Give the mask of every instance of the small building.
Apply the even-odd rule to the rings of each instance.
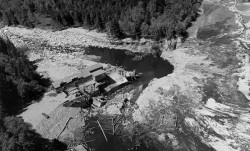
[[[82,85],[87,84],[87,88],[85,88],[91,92],[96,90],[95,87],[97,85],[93,85],[98,81],[103,79],[106,78],[106,74],[104,70],[103,71],[103,66],[100,64],[95,64],[95,65],[88,67],[81,72],[79,73],[74,74],[61,80],[55,81],[57,82],[52,83],[53,87],[56,91],[58,93],[63,92],[61,91],[66,91],[71,94],[72,93],[70,92],[75,93],[76,89],[79,85]],[[97,81],[93,81],[93,79],[95,80]],[[92,85],[90,84],[91,82],[92,84]]]
[[[130,82],[126,79],[131,76],[130,73],[119,67],[110,67],[104,70],[103,66],[101,64],[97,64],[92,66],[91,66],[84,69],[81,73],[77,73],[63,79],[55,82],[52,84],[57,93],[64,92],[68,95],[66,96],[77,94],[92,96],[92,97],[97,95],[101,92],[111,93],[116,90]]]
[[[57,82],[52,83],[52,85],[56,92],[59,93],[63,91],[68,89],[70,91],[71,88],[72,90],[80,83],[82,83],[90,80],[92,76],[89,71],[85,70],[83,72],[74,74],[61,80],[55,81]]]
[[[95,97],[91,98],[93,99],[93,104],[91,104],[95,107],[100,107],[104,106],[107,102],[107,100],[102,97],[98,96],[100,97]]]
[[[106,93],[111,93],[120,88],[124,86],[128,83],[128,81],[124,76],[120,75],[120,73],[118,72],[113,73],[109,74],[109,76],[112,80],[113,81],[115,82],[111,84],[105,88],[104,89]]]
[[[95,81],[99,82],[100,81],[106,78],[107,76],[106,72],[102,69],[101,69],[99,70],[98,70],[92,73],[92,75]]]
[[[125,77],[127,73],[128,72],[123,69],[124,68],[118,67],[111,67],[107,69],[106,72],[108,75],[115,73],[119,73],[118,74]]]
[[[94,95],[99,94],[99,84],[93,79],[89,81],[88,82],[82,83],[78,85],[79,90],[83,93],[87,93],[91,95]]]
[[[112,73],[115,73],[116,72],[116,68],[114,67],[108,67],[110,68],[106,69],[106,74],[108,74],[108,75]]]

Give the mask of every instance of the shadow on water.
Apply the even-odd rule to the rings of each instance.
[[[117,50],[106,48],[102,48],[90,47],[85,49],[85,55],[93,55],[101,57],[100,58],[99,62],[103,63],[110,64],[114,66],[120,66],[129,71],[135,70],[139,72],[143,73],[143,76],[136,81],[129,85],[129,88],[122,89],[117,91],[116,93],[124,93],[128,92],[132,89],[135,90],[134,97],[130,102],[135,102],[141,92],[153,78],[160,78],[172,73],[174,68],[168,61],[150,54],[145,55],[138,53],[129,53],[124,50]],[[95,140],[88,143],[88,146],[96,151],[159,151],[166,151],[164,150],[173,151],[174,149],[170,144],[166,146],[158,141],[157,139],[150,138],[145,131],[142,133],[133,129],[133,134],[127,133],[129,132],[124,132],[122,126],[118,128],[115,135],[112,134],[112,121],[108,117],[104,117],[94,116],[96,117],[89,118],[86,123],[90,123],[91,135],[87,135],[86,140]],[[177,129],[176,137],[179,142],[182,149],[187,148],[187,150],[191,150],[194,148],[201,151],[214,151],[214,149],[208,146],[201,141],[200,138],[190,131],[188,126],[186,126],[183,118],[179,124],[182,128],[183,131],[179,132]],[[97,122],[98,119],[108,140],[107,142]],[[143,85],[141,90],[139,86]],[[181,117],[182,113],[178,116]]]
[[[146,55],[141,53],[135,53],[129,52],[125,50],[120,50],[105,48],[91,47],[87,47],[89,48],[85,48],[85,55],[93,55],[101,57],[99,61],[101,63],[109,64],[113,66],[118,66],[123,68],[128,71],[136,70],[136,71],[144,74],[136,81],[132,83],[124,88],[114,93],[126,93],[132,90],[138,90],[138,93],[136,93],[132,99],[134,103],[140,94],[141,90],[139,92],[138,87],[141,86],[143,90],[151,80],[155,78],[161,78],[173,72],[174,68],[168,61],[160,57],[149,54]],[[90,123],[93,128],[93,134],[88,136],[86,140],[95,140],[94,142],[88,143],[89,147],[93,148],[97,151],[125,151],[129,150],[132,151],[158,151],[159,149],[160,143],[158,143],[146,136],[142,139],[138,137],[142,136],[134,136],[131,138],[126,137],[122,134],[118,133],[115,135],[111,135],[112,131],[107,129],[107,127],[111,128],[110,124],[109,119],[104,120],[100,120],[101,125],[104,127],[105,135],[106,133],[108,141],[107,143],[96,121],[98,119],[89,119]],[[140,144],[138,147],[138,139]]]
[[[124,50],[120,50],[105,48],[91,47],[89,47],[85,49],[85,54],[88,55],[92,55],[99,56],[100,58],[100,62],[103,63],[109,64],[115,66],[120,66],[124,68],[125,70],[130,71],[136,70],[137,72],[144,73],[142,77],[138,79],[139,80],[131,85],[143,85],[148,83],[154,78],[160,78],[165,76],[173,72],[174,67],[166,60],[160,57],[155,56],[151,54],[143,55],[145,54],[139,53],[131,53],[133,52],[126,53],[129,51]]]

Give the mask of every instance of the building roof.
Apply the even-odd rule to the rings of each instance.
[[[87,68],[83,70],[79,73],[74,74],[68,77],[66,77],[63,79],[56,81],[53,83],[52,84],[54,88],[60,88],[60,84],[63,82],[68,83],[73,82],[71,81],[75,78],[81,79],[79,78],[85,78],[91,76],[91,72],[93,75],[93,76],[97,76],[106,72],[103,70],[103,66],[100,64],[95,64],[95,65],[88,67]]]
[[[84,70],[86,70],[92,73],[93,72],[100,69],[103,69],[103,66],[100,64],[95,64],[95,65],[88,67]]]
[[[95,71],[92,73],[93,77],[100,76],[98,75],[106,74],[106,72],[102,69]]]
[[[117,73],[111,73],[109,76],[110,78],[116,82],[116,84],[120,85],[121,84],[128,82],[128,80],[124,77],[120,75]]]
[[[68,77],[66,77],[63,79],[56,81],[53,83],[51,84],[55,87],[53,88],[59,88],[61,83],[64,82],[68,83],[73,82],[71,81],[75,78],[81,79],[79,78],[85,78],[91,76],[90,72],[88,70],[84,70],[80,73],[77,73],[72,75]]]
[[[124,77],[120,75],[117,73],[111,73],[109,76],[111,79],[115,81],[116,82],[110,85],[105,88],[104,88],[107,92],[115,88],[120,86],[120,85],[125,83],[129,81]]]
[[[79,86],[87,86],[95,84],[97,82],[95,80],[91,80],[91,81],[86,82],[83,84],[79,84]]]

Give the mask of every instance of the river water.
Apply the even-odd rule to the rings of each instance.
[[[173,72],[174,68],[168,61],[158,56],[151,54],[146,55],[139,53],[133,53],[129,51],[123,50],[118,50],[106,48],[90,47],[84,49],[85,51],[85,55],[91,55],[96,56],[99,58],[98,62],[122,67],[128,71],[136,70],[138,72],[143,73],[143,76],[138,79],[137,81],[132,83],[121,90],[117,91],[114,95],[131,91],[133,89],[139,92],[138,89],[139,86],[143,85],[144,89],[150,81],[155,78],[160,78],[168,75]],[[89,147],[94,148],[95,151],[128,151],[126,150],[135,151],[172,151],[174,150],[170,144],[166,146],[159,142],[155,139],[152,139],[145,135],[144,136],[134,135],[129,139],[124,139],[124,134],[112,135],[110,129],[111,119],[105,118],[100,119],[96,116],[95,119],[90,119],[91,126],[94,133],[86,138],[89,140],[93,140],[95,141],[88,143]],[[187,148],[187,150],[192,150],[193,146],[193,141],[195,141],[195,145],[197,150],[204,151],[214,151],[212,148],[204,144],[193,132],[189,130],[184,121],[184,117],[182,115],[178,115],[183,118],[179,123],[179,127],[184,131],[182,132],[176,131],[176,137],[181,143],[182,148]],[[104,128],[109,128],[109,130],[104,130],[108,140],[108,143],[105,139],[102,132],[97,124],[98,119]],[[132,100],[136,101],[139,95],[138,93]],[[139,147],[135,145],[139,143]]]
[[[133,53],[129,51],[124,50],[120,50],[105,48],[91,47],[87,47],[89,48],[85,48],[85,54],[88,55],[94,55],[100,57],[100,58],[99,62],[109,64],[115,66],[119,66],[124,68],[125,70],[130,71],[136,70],[138,72],[143,73],[143,77],[139,78],[137,83],[135,84],[146,84],[149,82],[154,78],[160,78],[165,76],[173,72],[174,67],[166,60],[158,56],[152,55],[153,54],[144,55],[140,53]]]
[[[91,55],[96,56],[99,58],[98,62],[112,65],[113,66],[118,66],[123,68],[128,71],[136,70],[136,71],[144,74],[136,81],[131,84],[121,91],[117,91],[114,95],[118,93],[125,93],[131,91],[132,89],[136,89],[143,84],[144,89],[150,81],[155,78],[160,78],[165,76],[173,72],[174,67],[166,60],[158,56],[151,54],[133,53],[129,51],[124,50],[120,50],[105,48],[91,47],[87,47],[89,48],[84,48],[85,52],[84,51],[85,55]],[[136,139],[131,142],[127,140],[122,139],[122,136],[114,135],[110,135],[110,131],[105,131],[109,141],[107,143],[100,129],[96,124],[96,120],[91,119],[92,123],[94,123],[94,134],[87,139],[94,139],[94,142],[88,144],[97,151],[124,151],[128,150],[132,151],[136,150],[137,151],[157,151],[156,147],[152,146],[145,146],[144,143],[137,147],[134,146],[134,142]],[[100,123],[105,127],[111,123],[106,121]],[[135,100],[139,96],[137,95],[132,99]]]

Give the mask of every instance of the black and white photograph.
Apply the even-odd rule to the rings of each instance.
[[[0,0],[0,151],[250,151],[250,0]]]

